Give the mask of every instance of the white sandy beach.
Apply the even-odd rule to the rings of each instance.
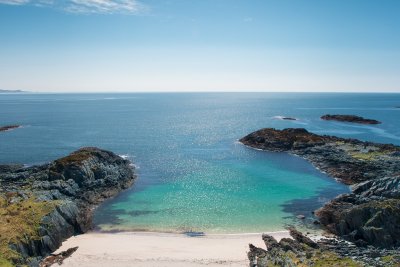
[[[144,266],[148,267],[157,266],[186,266],[190,267],[195,266],[247,266],[248,262],[247,258],[248,244],[250,243],[264,248],[265,246],[261,238],[262,233],[252,234],[220,235],[210,235],[199,237],[191,237],[181,234],[138,232],[106,233],[92,232],[74,237],[73,237],[64,242],[62,246],[57,252],[60,252],[79,245],[79,249],[69,258],[65,260],[63,266],[68,267],[94,267],[105,266],[115,267]],[[279,240],[284,237],[290,237],[287,231],[276,232],[268,233]]]

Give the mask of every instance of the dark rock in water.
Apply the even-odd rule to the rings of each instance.
[[[16,125],[9,125],[5,126],[0,126],[0,132],[3,131],[7,131],[21,127],[22,126]]]
[[[288,117],[282,117],[283,120],[294,120],[292,121],[298,120],[296,118]]]
[[[267,128],[252,133],[239,140],[247,146],[270,151],[288,152],[305,158],[322,171],[346,184],[352,185],[352,193],[339,196],[320,209],[316,213],[320,223],[333,233],[360,244],[367,244],[387,248],[400,247],[400,158],[396,155],[400,154],[400,147],[389,144],[380,144],[330,136],[323,136],[310,133],[304,129],[289,129],[279,130]]]
[[[104,200],[114,196],[121,191],[130,187],[136,178],[132,164],[128,161],[109,151],[88,147],[79,150],[65,157],[44,165],[25,168],[15,165],[7,167],[0,166],[0,208],[9,212],[16,209],[15,215],[7,218],[8,221],[19,221],[21,225],[21,233],[0,232],[1,236],[13,234],[12,242],[8,244],[0,237],[0,247],[10,247],[13,251],[8,251],[11,256],[6,260],[10,260],[17,264],[26,264],[37,267],[38,260],[56,250],[64,240],[74,235],[84,233],[92,227],[92,217],[94,208]],[[35,217],[30,218],[30,209],[34,209]],[[24,216],[33,223],[24,222]],[[4,219],[0,218],[0,223]],[[17,207],[26,207],[22,209]]]
[[[198,237],[205,236],[205,233],[204,232],[189,231],[185,232],[182,233],[190,237]]]
[[[321,119],[326,120],[332,120],[344,122],[358,123],[361,124],[380,124],[381,122],[376,120],[370,119],[366,119],[362,117],[353,115],[332,115],[329,114],[321,116]]]

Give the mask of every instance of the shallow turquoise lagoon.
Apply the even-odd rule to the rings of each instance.
[[[283,153],[270,153],[247,148],[237,142],[239,138],[259,128],[268,127],[282,128],[291,127],[302,127],[319,134],[329,134],[379,142],[400,144],[400,124],[399,117],[400,94],[300,94],[254,93],[222,94],[0,94],[0,124],[22,124],[22,128],[0,134],[0,163],[14,163],[38,164],[58,158],[83,146],[96,146],[113,151],[130,159],[135,163],[139,177],[134,187],[101,205],[96,212],[94,221],[97,228],[104,230],[131,230],[220,233],[242,233],[280,230],[289,224],[301,223],[295,215],[302,214],[307,215],[307,221],[312,221],[311,211],[319,207],[339,193],[347,192],[348,188],[321,173],[303,159]],[[372,126],[323,121],[318,118],[326,113],[337,114],[353,114],[380,120],[383,124]],[[299,121],[283,121],[279,116],[297,117]]]

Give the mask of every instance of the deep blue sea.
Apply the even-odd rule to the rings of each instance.
[[[296,223],[295,215],[303,214],[309,217],[311,211],[338,194],[349,191],[347,187],[321,173],[303,159],[283,153],[262,152],[247,148],[237,142],[239,138],[259,128],[270,127],[280,128],[301,127],[318,134],[327,134],[386,143],[400,144],[400,107],[400,94],[270,93],[180,93],[155,94],[0,94],[0,125],[21,124],[22,128],[0,133],[0,163],[10,163],[39,164],[53,160],[84,146],[97,146],[127,157],[136,164],[139,177],[134,187],[100,206],[95,215],[95,225],[104,230],[201,231],[209,233],[236,233],[280,230],[288,224]],[[353,114],[379,120],[384,123],[375,126],[323,121],[319,116],[326,114]],[[296,117],[298,121],[283,121],[279,116]]]

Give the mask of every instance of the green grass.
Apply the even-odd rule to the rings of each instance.
[[[388,256],[381,257],[381,261],[385,263],[385,265],[392,267],[400,267],[400,263],[399,259],[397,259],[393,256],[392,255],[388,255]]]
[[[9,261],[3,258],[2,257],[1,255],[0,258],[0,266],[3,267],[13,267],[14,265]]]
[[[43,217],[53,211],[57,204],[57,202],[38,201],[33,197],[26,199],[19,198],[16,194],[9,193],[6,195],[0,195],[0,266],[10,266],[11,262],[19,259],[20,255],[14,250],[10,249],[9,244],[23,242],[29,240],[35,240],[39,239],[38,230],[40,223]]]
[[[329,252],[325,252],[313,258],[313,260],[315,263],[314,267],[323,267],[327,266],[336,267],[361,267],[362,265],[356,262],[350,258],[346,257],[343,258],[338,256],[337,254]]]
[[[386,155],[387,153],[379,151],[371,151],[369,152],[364,153],[360,152],[351,152],[349,153],[353,158],[366,161],[371,161],[375,160],[381,156]]]

